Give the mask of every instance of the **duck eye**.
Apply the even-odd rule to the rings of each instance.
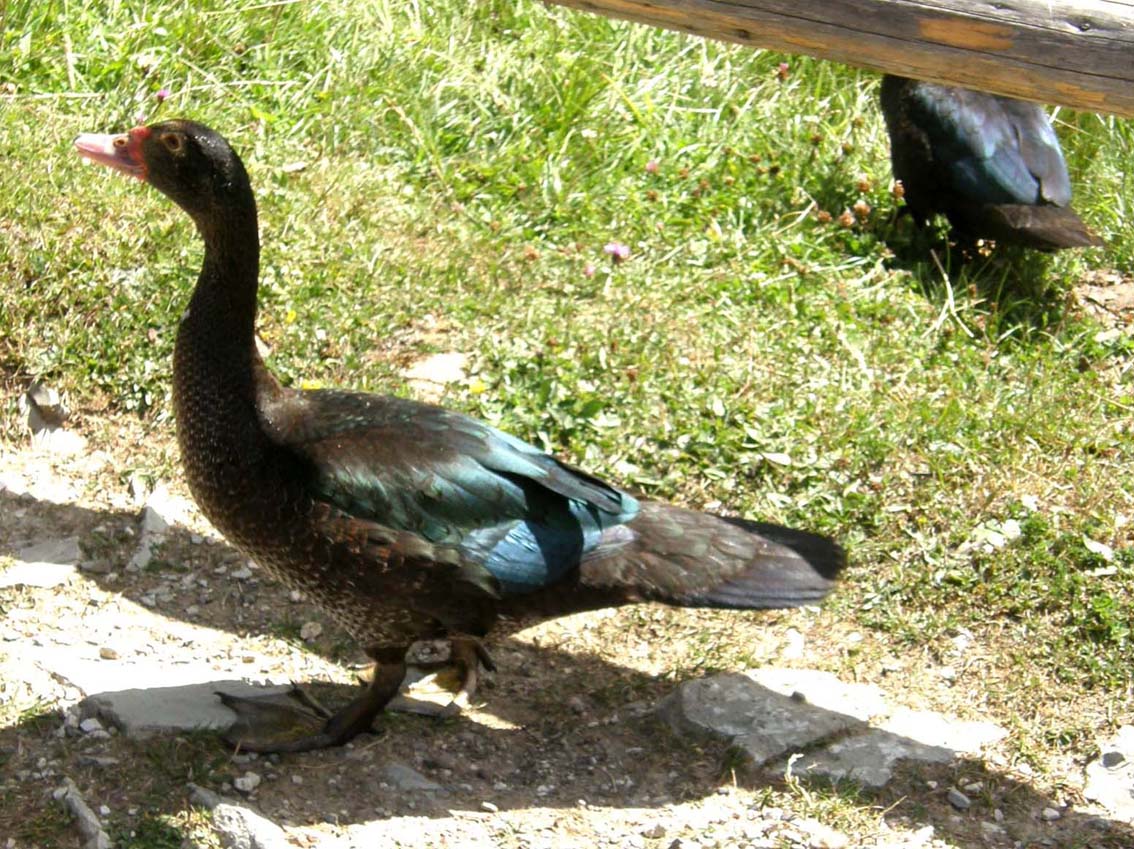
[[[161,142],[165,145],[170,152],[179,153],[182,148],[182,140],[179,135],[172,133],[165,133],[160,138]]]

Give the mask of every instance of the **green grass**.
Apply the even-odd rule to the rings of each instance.
[[[1066,295],[1089,269],[1131,270],[1134,248],[1127,211],[1134,124],[1062,110],[1057,120],[1076,188],[1076,206],[1109,247],[1051,257],[993,256],[946,275],[912,244],[891,194],[887,144],[871,74],[816,61],[745,50],[524,2],[199,4],[98,5],[7,0],[0,52],[0,248],[0,370],[8,383],[36,375],[67,391],[78,406],[166,421],[172,336],[201,257],[189,220],[154,191],[79,164],[70,144],[77,131],[120,131],[146,116],[186,115],[219,127],[244,156],[258,193],[265,244],[260,327],[282,379],[402,393],[401,367],[433,349],[469,352],[475,379],[450,391],[445,401],[651,495],[814,527],[848,542],[855,564],[832,609],[913,654],[963,626],[1052,686],[1051,699],[1116,698],[1130,689],[1134,492],[1132,336],[1103,328],[1070,308]],[[1021,536],[990,547],[987,532],[1017,520]],[[602,250],[610,240],[629,245],[630,259],[616,265]],[[1005,698],[1018,708],[1036,696],[1023,682]],[[860,201],[871,209],[849,227],[837,219]],[[1087,549],[1084,539],[1110,546],[1111,561]],[[10,437],[17,435],[13,403],[5,419]],[[173,95],[159,108],[154,93],[165,86]]]

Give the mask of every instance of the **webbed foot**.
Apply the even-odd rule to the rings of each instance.
[[[378,658],[373,679],[363,694],[332,714],[298,686],[287,693],[252,697],[241,697],[218,693],[223,703],[237,714],[237,719],[222,736],[227,743],[237,749],[264,753],[300,752],[343,745],[360,733],[370,730],[374,720],[396,693],[405,673],[404,651],[391,663],[389,657]]]

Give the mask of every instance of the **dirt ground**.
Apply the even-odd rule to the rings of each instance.
[[[91,657],[111,665],[130,659],[175,671],[179,664],[213,663],[219,680],[231,677],[303,681],[326,703],[350,697],[360,652],[327,616],[250,565],[197,515],[180,483],[169,426],[86,412],[73,425],[87,439],[87,449],[68,457],[32,452],[23,442],[0,444],[0,556],[35,540],[78,537],[85,568],[55,588],[0,588],[0,846],[10,849],[82,845],[78,833],[51,796],[66,776],[73,780],[117,846],[217,846],[207,815],[190,803],[191,783],[242,802],[285,828],[294,846],[712,847],[835,846],[1134,846],[1134,829],[1084,805],[1079,790],[1086,751],[1046,760],[1040,770],[1028,766],[1010,737],[983,760],[904,772],[881,792],[817,783],[749,769],[725,744],[677,735],[655,715],[654,708],[679,682],[721,671],[771,664],[821,669],[882,687],[894,703],[1011,725],[1011,717],[988,715],[985,688],[995,685],[978,650],[959,661],[941,647],[894,647],[883,636],[859,630],[828,609],[762,613],[676,610],[650,605],[577,615],[534,627],[490,646],[499,670],[484,677],[475,709],[447,720],[387,712],[373,734],[333,751],[261,758],[232,752],[212,733],[197,732],[136,741],[112,732],[92,735],[67,726],[66,711],[84,695],[64,676],[45,672],[31,657]],[[138,548],[145,493],[155,481],[165,487],[181,516],[144,570],[125,570]],[[408,786],[389,771],[392,764],[406,766],[443,789],[432,791]],[[965,787],[973,807],[960,812],[946,800],[950,787]]]

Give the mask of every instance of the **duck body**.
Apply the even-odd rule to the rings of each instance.
[[[245,747],[287,752],[342,742],[365,728],[398,689],[409,644],[423,638],[448,637],[471,685],[478,659],[489,662],[476,640],[490,632],[501,616],[515,623],[579,610],[651,599],[684,605],[744,608],[789,607],[822,600],[846,561],[842,548],[825,537],[780,526],[730,519],[637,499],[495,428],[453,411],[403,398],[339,391],[298,391],[281,386],[264,365],[254,344],[259,245],[254,198],[243,165],[224,139],[206,126],[175,120],[113,136],[84,135],[75,143],[85,157],[147,180],[193,216],[206,245],[204,264],[177,335],[174,358],[174,409],[184,470],[191,491],[201,510],[232,545],[336,616],[381,667],[366,695],[327,720],[325,729],[292,740],[244,740]],[[238,711],[252,712],[244,700],[228,699]]]
[[[891,140],[891,157],[894,176],[903,183],[907,207],[920,225],[939,212],[946,214],[955,232],[968,239],[986,238],[1046,250],[1102,244],[1071,208],[1071,183],[1059,142],[1047,114],[1040,105],[956,87],[885,75],[880,90],[882,111]]]

